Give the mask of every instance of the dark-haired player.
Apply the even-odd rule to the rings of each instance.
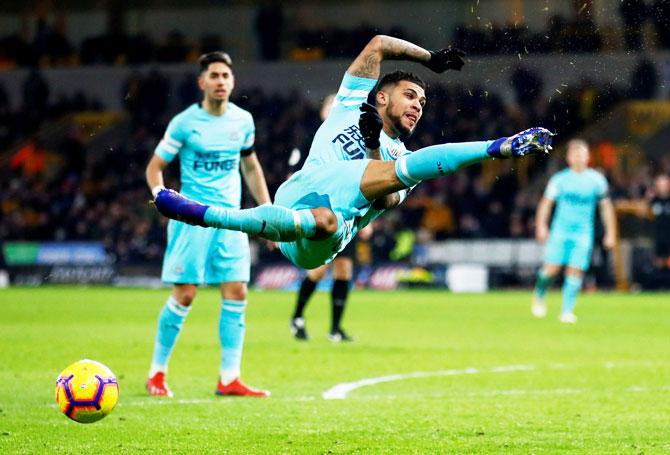
[[[438,73],[451,69],[459,70],[463,66],[462,51],[449,48],[438,51],[429,51],[401,39],[378,35],[371,40],[348,68],[339,89],[330,115],[317,132],[304,167],[288,179],[276,192],[274,204],[238,211],[198,203],[172,190],[161,190],[155,199],[158,210],[166,216],[198,225],[241,231],[279,242],[282,253],[297,266],[310,269],[331,261],[349,242],[356,233],[386,210],[400,204],[406,197],[410,188],[425,180],[447,175],[463,167],[491,158],[504,158],[549,151],[552,133],[543,128],[531,128],[513,136],[487,141],[433,145],[410,153],[406,150],[401,138],[412,133],[420,120],[426,103],[425,85],[421,79],[412,73],[397,71],[378,79],[382,60],[407,60],[420,63]],[[366,98],[376,85],[375,106],[366,103]]]
[[[241,201],[241,174],[257,204],[269,204],[270,198],[263,172],[254,150],[255,127],[251,114],[228,100],[235,85],[231,58],[224,52],[211,52],[200,57],[198,84],[203,93],[203,101],[191,106],[173,118],[146,169],[146,180],[155,197],[163,188],[163,171],[175,157],[179,157],[181,176],[181,194],[231,210],[239,210]],[[219,284],[221,292],[221,305],[219,335],[222,352],[220,375],[216,390],[217,395],[268,396],[268,392],[250,388],[239,380],[245,330],[244,318],[250,269],[248,237],[245,233],[231,230],[212,230],[171,220],[168,226],[168,242],[162,270],[162,281],[173,284],[173,290],[160,314],[152,361],[146,387],[149,394],[156,396],[173,396],[165,380],[169,359],[197,291],[197,285]]]

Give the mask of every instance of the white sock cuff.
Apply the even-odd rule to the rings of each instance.
[[[238,300],[222,299],[221,304],[221,308],[225,311],[229,311],[239,313],[244,313],[247,304],[247,300]]]
[[[165,374],[167,374],[168,369],[168,365],[160,365],[152,363],[150,367],[149,374],[149,378],[153,377],[156,373],[161,372]]]
[[[166,303],[169,310],[178,315],[182,317],[186,317],[189,312],[191,307],[182,305],[181,305],[171,294]]]
[[[403,155],[396,160],[395,167],[396,174],[400,181],[409,188],[410,188],[420,183],[420,180],[416,179],[410,175],[407,166],[406,159],[407,161],[407,156]]]
[[[240,374],[239,368],[238,370],[221,370],[220,373],[220,378],[221,382],[223,385],[227,385],[231,383],[235,379],[239,378]]]

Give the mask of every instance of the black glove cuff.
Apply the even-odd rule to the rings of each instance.
[[[369,139],[365,138],[364,140],[366,148],[371,149],[377,149],[380,147],[380,143],[379,139]]]

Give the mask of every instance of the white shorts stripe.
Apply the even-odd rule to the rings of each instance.
[[[293,220],[294,218],[294,224],[296,231],[297,237],[300,237],[302,232],[301,223],[300,218],[297,212],[298,211],[292,210]]]

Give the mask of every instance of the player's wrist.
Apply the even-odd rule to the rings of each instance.
[[[154,198],[155,198],[161,190],[165,189],[164,185],[157,185],[153,187],[152,186],[151,191]]]
[[[380,142],[379,138],[375,138],[373,137],[371,138],[364,138],[365,147],[371,150],[375,150],[380,148]]]

